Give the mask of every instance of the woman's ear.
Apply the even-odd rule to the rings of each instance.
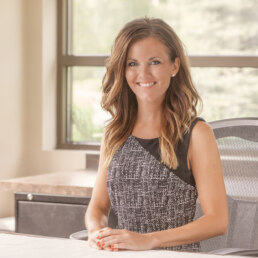
[[[172,64],[173,68],[172,67],[171,77],[175,77],[179,70],[180,66],[180,59],[177,57],[176,56],[174,63]]]

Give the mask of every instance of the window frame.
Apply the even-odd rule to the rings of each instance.
[[[68,99],[67,97],[69,93],[67,92],[68,86],[71,81],[71,75],[69,80],[69,67],[76,67],[80,66],[85,67],[90,66],[101,67],[105,67],[105,61],[108,57],[108,55],[73,55],[70,50],[72,45],[71,39],[72,39],[72,18],[69,23],[67,18],[72,16],[73,10],[72,0],[57,0],[57,32],[58,36],[57,43],[57,149],[68,149],[99,150],[100,148],[100,142],[95,143],[91,142],[83,143],[75,143],[71,141],[67,141],[67,123],[69,123],[66,118],[68,117]],[[189,55],[190,67],[209,67],[252,68],[258,68],[258,55]]]

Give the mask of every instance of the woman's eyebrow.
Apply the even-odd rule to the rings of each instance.
[[[149,60],[151,61],[155,59],[163,59],[160,57],[150,57]],[[128,58],[127,61],[137,61],[137,59],[132,58]]]
[[[132,58],[128,58],[127,61],[137,61],[137,60]]]
[[[156,59],[163,59],[160,57],[153,57],[149,58],[150,61]]]

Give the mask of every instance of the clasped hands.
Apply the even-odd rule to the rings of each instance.
[[[106,227],[91,233],[89,236],[89,245],[100,250],[116,251],[121,250],[149,250],[154,248],[152,238],[150,234],[143,234],[137,233],[123,229],[113,229],[109,227]]]

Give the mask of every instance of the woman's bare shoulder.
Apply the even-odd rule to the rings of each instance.
[[[207,122],[203,121],[198,121],[193,128],[191,135],[191,138],[199,141],[203,139],[204,140],[211,137],[214,138],[214,134],[212,129],[210,125]]]

